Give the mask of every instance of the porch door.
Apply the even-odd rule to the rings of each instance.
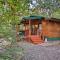
[[[38,25],[31,25],[31,35],[37,35],[38,27]]]
[[[42,32],[42,25],[40,24],[36,25],[32,25],[31,28],[31,35],[43,35],[41,34]]]

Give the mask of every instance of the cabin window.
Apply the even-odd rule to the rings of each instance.
[[[20,26],[19,30],[25,30],[25,26],[23,24],[21,25]]]
[[[19,26],[21,27],[18,29],[23,30],[23,24]]]
[[[39,24],[39,30],[42,30],[42,24]]]
[[[29,26],[27,24],[26,29],[27,30],[29,30]]]
[[[25,30],[25,27],[23,25],[23,30]]]

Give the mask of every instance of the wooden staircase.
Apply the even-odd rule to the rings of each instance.
[[[32,43],[36,44],[40,44],[44,42],[42,39],[40,39],[42,38],[37,35],[32,35],[31,38]]]

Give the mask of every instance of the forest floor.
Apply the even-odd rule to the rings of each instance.
[[[26,41],[22,42],[24,41],[18,43],[18,45],[24,49],[24,54],[21,59],[22,60],[60,60],[60,41],[52,41],[54,42],[51,41],[49,42],[36,45],[35,45],[31,43],[25,42]]]

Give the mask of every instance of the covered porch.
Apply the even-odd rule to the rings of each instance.
[[[45,17],[39,16],[29,16],[27,17],[23,17],[22,21],[20,22],[24,24],[24,28],[25,34],[24,33],[25,39],[26,41],[31,42],[36,44],[41,43],[43,43],[44,42],[42,36],[42,24],[41,23],[44,18]]]

